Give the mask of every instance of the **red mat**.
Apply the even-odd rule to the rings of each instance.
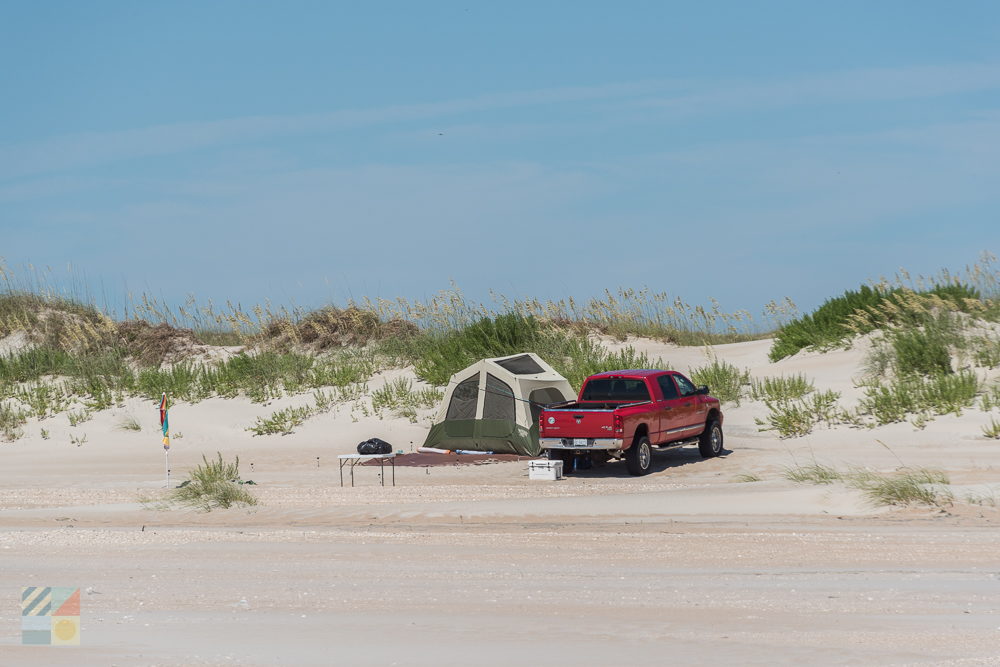
[[[513,461],[525,461],[532,460],[539,457],[505,454],[463,454],[411,453],[395,456],[395,466],[433,467],[438,466],[475,465]],[[367,466],[379,466],[379,460],[373,459],[360,464]]]

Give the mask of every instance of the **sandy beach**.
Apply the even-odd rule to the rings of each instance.
[[[402,418],[353,415],[343,407],[310,419],[292,435],[254,437],[244,429],[257,417],[305,399],[291,396],[263,405],[240,399],[215,398],[172,408],[174,483],[205,455],[239,456],[244,479],[254,479],[258,506],[208,512],[163,507],[164,466],[155,405],[135,398],[72,427],[64,414],[25,426],[26,437],[0,446],[0,584],[9,602],[0,606],[0,665],[411,665],[909,664],[1000,665],[1000,511],[996,507],[1000,447],[980,432],[989,415],[977,410],[933,420],[920,430],[907,422],[873,429],[821,426],[808,436],[782,440],[754,424],[765,408],[753,400],[725,407],[726,454],[703,461],[695,448],[658,452],[651,476],[632,478],[618,462],[550,482],[527,479],[527,461],[444,467],[395,467],[395,485],[381,486],[378,467],[357,467],[354,487],[340,487],[337,457],[374,435],[407,452],[421,444],[432,410],[423,410],[416,424]],[[935,507],[878,507],[848,484],[803,485],[784,478],[787,468],[812,463],[881,471],[925,467],[946,471],[955,501]],[[844,402],[854,400],[862,351],[806,352],[774,364],[767,361],[769,340],[718,346],[711,352],[759,377],[805,373],[819,388],[840,390]],[[21,646],[17,592],[29,585],[81,587],[81,646],[77,647]],[[643,340],[604,341],[607,346],[630,344],[683,372],[706,361],[706,351]],[[410,370],[381,373],[369,383],[371,389]],[[140,422],[139,432],[116,428],[126,415]]]

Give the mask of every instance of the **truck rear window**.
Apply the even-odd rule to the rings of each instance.
[[[584,388],[581,400],[586,401],[637,402],[651,400],[644,380],[617,378],[597,378],[589,381]]]

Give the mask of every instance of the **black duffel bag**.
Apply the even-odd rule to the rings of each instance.
[[[392,453],[393,449],[391,444],[378,438],[372,438],[358,444],[357,449],[358,453],[362,455],[388,454]]]

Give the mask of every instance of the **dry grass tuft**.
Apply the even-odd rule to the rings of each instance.
[[[199,343],[193,331],[189,329],[177,328],[166,323],[152,324],[143,320],[128,320],[117,324],[117,333],[119,340],[129,355],[145,366],[159,366],[165,363],[173,363],[192,355]]]
[[[331,306],[310,312],[295,323],[287,317],[274,318],[264,329],[263,336],[266,342],[274,347],[285,348],[296,346],[304,346],[316,351],[352,346],[362,346],[370,342],[392,338],[412,337],[418,333],[417,325],[397,317],[383,322],[375,312],[354,306],[342,309]]]

